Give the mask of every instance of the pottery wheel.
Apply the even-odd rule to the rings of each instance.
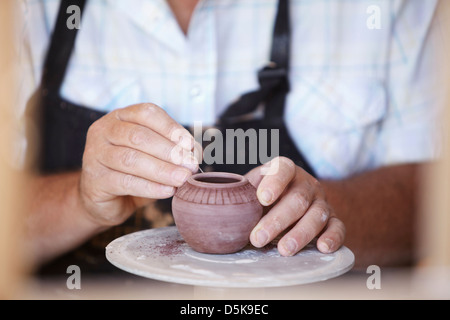
[[[221,255],[203,254],[195,251],[188,246],[178,232],[176,227],[166,227],[140,231],[125,235],[112,241],[106,248],[106,257],[110,263],[123,270],[133,274],[148,278],[176,283],[203,286],[226,287],[268,287],[297,285],[321,281],[342,275],[353,267],[354,261],[354,255],[348,248],[343,247],[331,254],[323,254],[317,250],[314,243],[309,244],[297,254],[291,257],[284,257],[279,254],[274,241],[263,248],[256,248],[249,245],[237,253]]]

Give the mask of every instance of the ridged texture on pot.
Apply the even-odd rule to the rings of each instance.
[[[237,252],[248,244],[250,232],[261,218],[263,209],[256,196],[256,188],[250,184],[247,179],[242,178],[240,182],[227,184],[200,183],[191,179],[178,189],[172,201],[172,209],[175,223],[183,239],[196,251],[206,253],[221,254]]]
[[[237,204],[246,203],[254,201],[258,201],[254,187],[249,183],[238,187],[227,189],[229,188],[209,188],[196,186],[194,187],[188,182],[179,188],[176,194],[177,197],[185,201],[201,204],[214,204],[218,205],[225,204]]]

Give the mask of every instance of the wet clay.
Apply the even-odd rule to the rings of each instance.
[[[203,253],[223,254],[236,252],[242,249],[248,244],[250,233],[262,216],[263,209],[256,196],[256,188],[243,176],[231,173],[219,172],[210,172],[192,175],[185,184],[178,189],[172,200],[172,209],[175,222],[179,232],[188,245],[196,251]]]

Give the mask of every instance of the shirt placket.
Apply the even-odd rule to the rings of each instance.
[[[215,121],[215,97],[217,70],[217,56],[216,33],[214,14],[210,6],[208,1],[203,1],[195,11],[192,17],[187,38],[189,55],[187,61],[188,72],[186,77],[187,99],[189,107],[189,113],[188,118],[192,124],[195,121],[201,121],[206,125],[212,125]]]

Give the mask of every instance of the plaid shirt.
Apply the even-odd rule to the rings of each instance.
[[[436,35],[435,11],[439,0],[291,0],[292,44],[290,77],[291,89],[287,101],[285,120],[293,139],[321,178],[343,178],[361,171],[386,165],[429,160],[436,156],[436,123],[439,113],[436,76],[439,65],[436,55],[440,42]],[[242,94],[258,88],[257,71],[268,62],[277,0],[201,0],[192,17],[187,37],[182,32],[165,0],[89,0],[83,18],[76,45],[61,93],[63,97],[75,103],[105,111],[141,102],[152,102],[164,108],[175,119],[186,126],[200,120],[205,125],[213,124],[217,115]],[[59,4],[57,0],[23,0],[24,25],[21,34],[22,106],[39,83],[45,54]]]

